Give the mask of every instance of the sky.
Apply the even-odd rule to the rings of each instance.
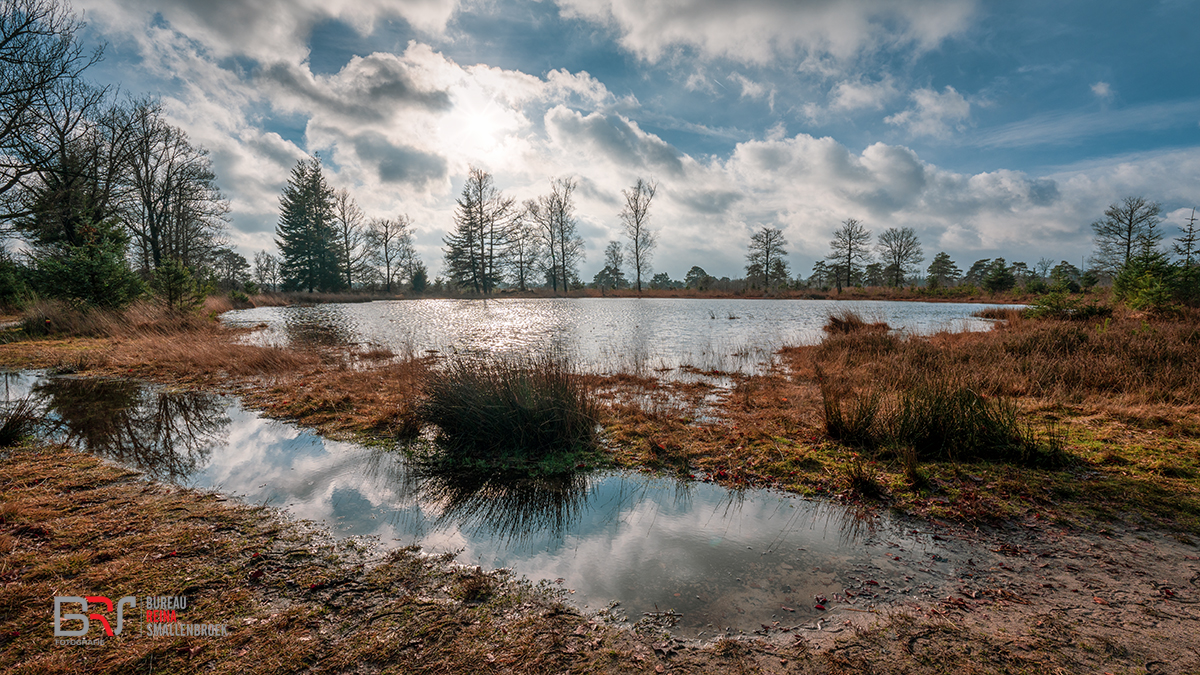
[[[499,189],[521,201],[546,193],[553,177],[575,177],[578,226],[586,245],[585,281],[601,268],[605,243],[621,238],[621,192],[641,177],[658,183],[649,224],[659,235],[652,268],[680,280],[694,264],[715,276],[743,276],[749,236],[763,226],[783,229],[793,274],[808,276],[814,262],[828,254],[833,231],[847,218],[857,218],[876,234],[890,227],[913,227],[923,244],[926,265],[944,250],[965,270],[976,259],[998,257],[1035,264],[1042,257],[1082,264],[1092,248],[1090,224],[1124,196],[1141,195],[1162,204],[1168,237],[1200,206],[1200,3],[1190,0],[1101,1],[1093,0],[743,0],[75,0],[88,23],[84,42],[105,45],[104,58],[89,74],[129,95],[160,97],[171,120],[211,154],[219,185],[231,202],[230,242],[246,257],[274,247],[280,192],[297,160],[319,153],[332,186],[348,188],[369,217],[411,216],[419,254],[435,276],[442,269],[442,239],[453,226],[454,205],[470,166],[491,172]]]

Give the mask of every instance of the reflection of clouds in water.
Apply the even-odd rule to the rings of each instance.
[[[533,579],[565,578],[577,602],[594,606],[619,598],[632,612],[672,606],[688,614],[688,621],[723,620],[736,607],[745,611],[744,621],[764,619],[793,593],[828,592],[850,566],[871,564],[884,548],[874,537],[856,538],[842,509],[762,490],[733,493],[715,485],[625,474],[602,474],[558,484],[515,486],[484,481],[479,484],[428,483],[428,477],[413,473],[402,454],[324,439],[290,425],[264,419],[220,398],[224,438],[185,481],[200,487],[217,487],[252,502],[285,507],[293,517],[327,523],[335,535],[376,535],[385,545],[417,543],[431,551],[462,551],[459,559],[492,567],[507,566]],[[881,531],[905,549],[920,548],[897,529],[884,525]],[[756,579],[752,588],[736,578]]]
[[[645,298],[559,298],[549,299],[449,300],[408,300],[311,307],[263,308],[226,312],[221,319],[233,325],[267,324],[269,328],[252,334],[249,339],[264,344],[287,344],[289,324],[325,325],[343,341],[384,345],[399,353],[434,349],[444,352],[528,353],[551,350],[566,351],[591,370],[632,370],[689,365],[705,370],[752,370],[765,364],[781,345],[815,343],[823,337],[821,329],[830,314],[849,310],[909,332],[923,334],[944,330],[985,330],[993,323],[969,316],[984,304],[863,301]]]

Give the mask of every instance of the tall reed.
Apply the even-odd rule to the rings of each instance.
[[[595,430],[599,417],[597,407],[584,380],[564,358],[548,355],[530,357],[462,357],[449,362],[430,380],[420,413],[423,421],[437,426],[439,444],[449,458],[500,465],[546,462],[591,450],[595,445]]]

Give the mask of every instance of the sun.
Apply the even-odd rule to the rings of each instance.
[[[453,148],[462,153],[469,154],[484,154],[502,144],[507,133],[511,131],[514,127],[511,111],[500,105],[492,98],[475,89],[465,89],[456,99],[454,108],[446,117],[443,124],[446,139]]]

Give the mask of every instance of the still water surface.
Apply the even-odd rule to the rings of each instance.
[[[129,381],[53,377],[27,372],[4,375],[7,401],[33,395],[66,437],[81,448],[166,482],[223,492],[251,503],[282,507],[295,517],[326,523],[336,536],[376,536],[386,547],[417,543],[430,552],[458,551],[459,562],[511,569],[534,580],[557,580],[577,606],[597,610],[616,600],[632,621],[646,613],[671,609],[683,615],[675,631],[682,635],[750,631],[776,620],[795,625],[826,614],[814,608],[817,595],[862,608],[875,601],[874,594],[925,600],[956,575],[957,557],[925,535],[886,519],[865,519],[839,507],[765,490],[730,491],[713,484],[628,473],[596,472],[554,482],[500,484],[419,474],[400,453],[326,439],[290,424],[266,419],[225,397],[151,387]]]
[[[435,300],[429,299],[291,307],[268,307],[224,312],[222,322],[236,326],[266,325],[250,339],[259,344],[369,345],[386,347],[397,353],[433,351],[450,352],[526,353],[554,350],[570,355],[584,368],[600,371],[693,366],[701,370],[750,371],[764,364],[780,346],[818,343],[829,315],[851,309],[870,321],[884,321],[896,329],[921,335],[944,330],[985,330],[992,322],[970,316],[974,312],[992,304],[806,300],[639,298],[582,298],[568,299]]]

